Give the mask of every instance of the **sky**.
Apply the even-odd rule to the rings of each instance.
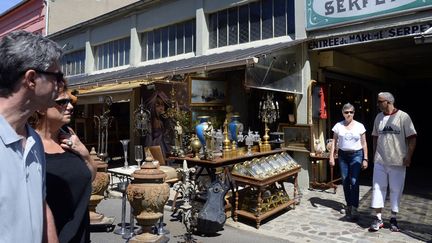
[[[22,1],[23,0],[0,0],[0,14],[1,14],[10,8],[14,6],[18,3]]]

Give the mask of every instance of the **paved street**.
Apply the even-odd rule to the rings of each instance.
[[[194,235],[195,242],[215,243],[220,242],[248,243],[253,242],[320,242],[354,242],[363,243],[418,242],[432,242],[432,187],[428,181],[407,179],[406,188],[402,200],[400,212],[397,217],[402,231],[398,233],[392,232],[388,229],[388,222],[390,214],[388,203],[383,213],[385,228],[377,232],[369,232],[368,228],[373,218],[372,210],[369,206],[371,197],[371,190],[370,185],[362,185],[360,189],[361,198],[359,210],[361,219],[356,223],[348,221],[340,211],[344,203],[342,186],[338,186],[337,193],[333,195],[333,190],[325,191],[307,190],[303,191],[300,204],[294,209],[286,210],[262,222],[261,227],[256,230],[254,222],[239,217],[239,222],[234,222],[232,218],[228,219],[223,230],[212,236],[204,236]],[[119,193],[113,192],[110,199],[103,200],[96,210],[108,216],[115,216],[115,224],[120,223],[121,201]],[[185,230],[182,224],[175,218],[171,217],[171,211],[168,203],[165,207],[165,220],[169,233],[170,242],[184,242],[183,234]],[[91,238],[93,243],[127,242],[122,237],[111,232],[93,232]],[[411,179],[425,178],[425,173],[413,175]],[[292,185],[286,185],[287,190],[291,195]]]

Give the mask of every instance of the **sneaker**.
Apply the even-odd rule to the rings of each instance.
[[[351,220],[357,221],[359,219],[359,215],[358,211],[356,207],[352,207],[351,212]]]
[[[369,229],[369,231],[378,231],[379,229],[384,227],[384,225],[383,221],[377,218],[376,218],[371,225]]]
[[[351,206],[347,206],[343,207],[340,211],[341,214],[345,214],[345,218],[346,217],[350,218],[351,216]]]
[[[396,218],[391,218],[390,221],[390,230],[393,232],[399,232],[400,230],[398,226]]]

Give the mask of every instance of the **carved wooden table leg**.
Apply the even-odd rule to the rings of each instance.
[[[238,220],[238,215],[237,211],[239,208],[239,201],[238,203],[239,197],[239,193],[238,186],[236,186],[235,195],[235,204],[234,217],[234,221],[237,222]]]
[[[318,174],[317,167],[317,162],[316,160],[312,160],[312,169],[313,173],[312,174],[313,178],[311,188],[314,188],[317,184],[318,183],[317,180],[317,172]]]
[[[295,209],[297,203],[298,205],[300,202],[300,198],[297,202],[296,200],[298,199],[296,199],[299,192],[298,191],[298,174],[295,174],[294,177],[294,187],[293,192],[294,196],[293,200],[295,200],[295,203],[293,203],[293,209]]]
[[[256,224],[256,228],[259,229],[261,220],[260,220],[259,216],[261,215],[262,205],[263,202],[262,193],[264,190],[264,188],[263,187],[259,187],[258,197],[257,202],[257,210],[256,217],[257,215]]]

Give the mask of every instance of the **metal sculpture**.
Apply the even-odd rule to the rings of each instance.
[[[111,96],[105,96],[104,101],[104,103],[102,113],[100,116],[94,116],[94,123],[98,130],[98,143],[97,156],[102,159],[101,160],[105,161],[105,160],[108,156],[107,150],[108,140],[108,129],[111,125],[113,118],[113,116],[109,116],[110,111],[110,107],[113,103],[112,98]]]
[[[183,201],[182,205],[178,209],[173,206],[173,210],[178,213],[186,229],[185,238],[186,242],[193,242],[192,235],[193,231],[195,231],[197,226],[197,221],[198,211],[192,207],[191,203],[195,196],[198,191],[198,186],[195,182],[194,177],[196,170],[195,168],[188,168],[186,160],[184,160],[182,169],[177,169],[182,175],[183,180],[178,182],[173,185],[173,188],[176,192],[174,199],[174,203],[175,203],[180,193],[182,195]]]
[[[140,135],[138,136],[144,137],[149,133],[150,127],[149,129],[150,123],[150,111],[146,109],[142,101],[141,100],[141,104],[138,107],[134,112],[134,119],[135,131]]]

